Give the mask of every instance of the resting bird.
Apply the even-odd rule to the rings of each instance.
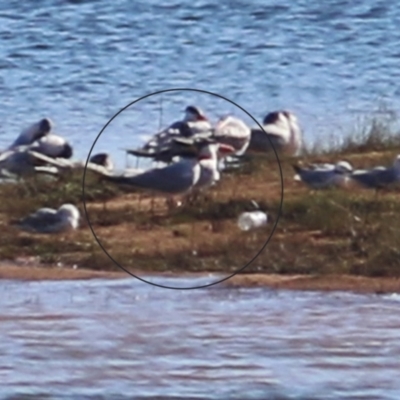
[[[53,126],[52,120],[45,118],[35,123],[24,129],[13,143],[9,148],[9,150],[19,146],[25,145],[29,145],[45,136],[45,135],[49,134]]]
[[[157,161],[167,162],[171,162],[173,157],[176,144],[173,140],[175,138],[191,138],[196,137],[203,138],[211,136],[212,127],[204,113],[200,108],[193,106],[188,106],[185,110],[185,116],[183,120],[175,122],[167,128],[157,133],[146,143],[140,148],[136,150],[127,150],[127,153],[133,155],[153,158]]]
[[[229,145],[233,147],[236,155],[242,155],[246,150],[249,145],[251,137],[251,130],[243,121],[236,117],[229,115],[221,118],[217,123],[213,131],[213,137],[217,142],[222,143]]]
[[[266,115],[262,123],[263,130],[258,127],[253,128],[251,131],[251,137],[248,149],[249,152],[272,152],[271,142],[277,154],[284,153],[290,155],[294,155],[298,154],[302,146],[302,133],[295,115],[287,111],[275,111]]]
[[[193,142],[193,147],[197,147],[197,149],[191,149],[186,155],[182,154],[179,160],[162,168],[154,168],[132,176],[107,176],[106,180],[119,184],[129,185],[135,187],[147,190],[171,195],[188,193],[194,186],[205,186],[219,179],[219,172],[217,168],[218,154],[231,153],[235,150],[230,146],[222,144],[218,144],[211,140],[205,140],[197,143]]]
[[[70,159],[73,154],[73,149],[71,145],[62,137],[54,134],[49,134],[44,136],[30,145],[30,149],[36,152],[41,153],[50,157],[57,158],[61,158]]]
[[[349,176],[352,171],[352,167],[347,161],[341,161],[336,164],[312,165],[311,168],[302,168],[296,165],[292,165],[296,173],[294,178],[295,180],[304,182],[305,184],[314,189],[322,189],[332,187],[346,187],[349,181]]]
[[[42,208],[34,213],[19,221],[15,225],[22,230],[39,233],[59,233],[77,229],[79,225],[80,214],[78,208],[71,204],[64,204],[57,210],[49,208]]]
[[[31,146],[20,146],[15,148],[12,150],[8,150],[0,155],[0,175],[5,176],[13,175],[20,176],[24,176],[33,175],[38,172],[47,173],[53,175],[57,173],[57,170],[53,167],[48,167],[43,164],[45,164],[41,159],[42,154],[37,154],[29,150]]]
[[[397,155],[391,167],[378,166],[373,168],[369,170],[356,170],[349,176],[352,180],[363,187],[373,189],[377,189],[386,187],[394,184],[400,182],[400,155]]]
[[[91,163],[103,166],[105,169],[110,171],[114,169],[114,164],[112,160],[110,155],[107,153],[98,153],[90,157],[89,162]]]
[[[8,149],[9,151],[21,146],[29,146],[31,150],[51,157],[64,158],[68,159],[72,157],[73,153],[73,148],[63,137],[50,133],[51,129],[53,128],[53,124],[49,118],[45,118],[23,130],[18,137]]]

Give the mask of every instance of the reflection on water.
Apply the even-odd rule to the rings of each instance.
[[[159,398],[257,399],[400,399],[400,383],[398,379],[400,368],[400,300],[398,296],[357,295],[341,293],[314,293],[260,289],[231,289],[218,286],[200,290],[184,291],[159,289],[133,279],[109,281],[24,282],[1,281],[0,318],[0,398],[13,399],[28,393],[36,399],[48,398],[141,399]],[[178,286],[189,286],[199,282],[170,278],[168,283]]]

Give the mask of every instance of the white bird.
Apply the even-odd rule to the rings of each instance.
[[[219,143],[223,143],[232,146],[235,150],[235,155],[242,155],[246,150],[250,142],[251,136],[251,130],[243,121],[236,117],[228,115],[221,118],[217,123],[215,127],[213,132],[213,136]]]
[[[14,142],[7,150],[12,150],[20,146],[30,146],[30,149],[39,153],[52,157],[64,158],[68,159],[72,157],[73,151],[72,146],[63,137],[50,133],[51,129],[53,128],[53,124],[49,118],[45,118],[23,130],[16,140]]]
[[[71,204],[64,204],[57,210],[49,208],[42,208],[18,222],[16,224],[20,229],[31,232],[42,233],[55,233],[64,232],[77,229],[79,225],[80,214],[78,208]]]
[[[107,153],[98,153],[90,157],[89,162],[91,163],[103,166],[106,170],[112,171],[114,168],[114,164],[112,160],[110,155]]]
[[[30,145],[30,149],[36,152],[46,155],[50,157],[59,158],[63,158],[68,159],[72,157],[73,153],[73,149],[71,145],[63,137],[53,134],[49,134],[44,136]]]
[[[302,132],[299,126],[297,118],[294,114],[288,111],[275,111],[266,115],[262,123],[263,130],[258,127],[253,128],[251,131],[251,139],[248,147],[248,151],[255,152],[272,152],[271,142],[277,153],[285,153],[289,155],[297,155],[301,149],[302,145]]]
[[[312,165],[310,168],[302,168],[296,165],[292,165],[296,173],[294,177],[295,181],[301,181],[314,189],[322,189],[330,187],[346,187],[349,181],[349,176],[353,169],[349,162],[344,161],[340,161],[335,164]]]
[[[127,150],[128,153],[139,156],[147,156],[152,157],[159,161],[170,162],[173,156],[164,151],[168,150],[175,145],[173,138],[191,138],[195,137],[200,138],[210,137],[212,133],[212,125],[200,108],[193,106],[188,106],[185,110],[185,116],[182,121],[178,121],[172,124],[167,128],[157,133],[146,143],[139,150]]]
[[[86,170],[96,173],[102,176],[131,176],[136,175],[143,172],[143,169],[132,168],[128,168],[122,171],[116,170],[113,162],[110,155],[107,153],[98,153],[90,157],[89,161],[86,166]],[[83,163],[82,167],[85,168],[85,163]]]
[[[29,151],[30,146],[20,146],[15,148],[12,150],[7,150],[0,155],[0,175],[5,176],[13,175],[22,176],[33,175],[37,172],[42,172],[51,174],[55,174],[58,172],[53,168],[47,168],[44,164],[39,153],[39,158],[33,153]]]
[[[80,169],[84,169],[86,163],[83,161],[77,161],[61,158],[53,158],[37,152],[28,149],[28,152],[37,160],[47,165],[55,167],[57,171],[57,173],[61,173],[67,171]],[[110,156],[108,153],[99,153],[92,156],[89,160],[87,167],[88,170],[93,170],[96,172],[107,174],[113,170],[114,166]]]
[[[377,189],[392,185],[400,181],[400,155],[397,155],[391,167],[377,166],[372,169],[368,170],[354,170],[350,177],[354,181],[358,184],[366,188]]]
[[[29,145],[46,135],[49,134],[53,126],[52,120],[45,118],[29,126],[28,128],[24,129],[13,143],[8,149],[10,150],[16,147],[24,145]]]

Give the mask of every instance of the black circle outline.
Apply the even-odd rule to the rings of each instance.
[[[97,141],[109,124],[120,114],[134,104],[146,98],[159,94],[176,91],[193,91],[212,95],[220,98],[234,105],[240,109],[246,114],[266,133],[263,128],[255,118],[246,110],[231,100],[230,100],[219,94],[200,89],[186,88],[172,88],[158,91],[141,97],[130,103],[118,111],[103,127],[97,136],[92,145],[88,154],[84,169],[82,183],[82,192],[83,204],[86,218],[91,231],[97,243],[104,252],[117,266],[130,275],[143,282],[154,286],[168,289],[181,290],[188,290],[206,288],[223,282],[231,278],[249,266],[261,253],[265,248],[273,236],[282,213],[283,200],[284,196],[284,186],[282,169],[278,154],[277,153],[270,138],[266,134],[276,157],[278,163],[281,181],[281,200],[278,215],[272,230],[268,238],[262,247],[254,257],[249,262],[229,276],[215,282],[209,284],[192,287],[174,287],[150,282],[135,275],[123,267],[111,256],[103,246],[94,231],[89,219],[86,206],[85,191],[85,182],[87,166],[94,147]]]

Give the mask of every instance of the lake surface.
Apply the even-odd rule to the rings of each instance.
[[[297,114],[304,129],[306,141],[311,144],[317,138],[324,143],[330,134],[338,137],[351,131],[356,121],[383,106],[395,111],[399,109],[400,48],[400,9],[396,2],[367,0],[350,3],[340,0],[325,2],[266,0],[219,2],[204,0],[184,1],[74,0],[44,0],[35,4],[13,0],[0,5],[0,90],[2,95],[0,141],[0,148],[6,147],[25,126],[45,116],[54,120],[56,132],[67,137],[75,147],[76,158],[86,157],[94,140],[102,128],[113,115],[135,99],[156,91],[179,87],[207,90],[225,96],[243,107],[259,121],[270,110],[282,108],[290,109]],[[201,106],[213,120],[228,112],[233,112],[255,123],[233,105],[213,96],[191,92],[177,92],[151,98],[137,104],[111,123],[96,146],[95,151],[110,151],[119,165],[124,163],[123,147],[136,145],[147,135],[181,117],[184,107],[192,103]]]
[[[400,297],[396,295],[358,295],[347,293],[298,292],[281,290],[224,288],[220,286],[188,291],[160,289],[131,278],[120,280],[108,280],[45,282],[0,281],[0,399],[185,399],[272,399],[276,400],[345,399],[400,399]],[[206,279],[193,279],[164,278],[166,284],[173,286],[192,286],[203,284]]]

